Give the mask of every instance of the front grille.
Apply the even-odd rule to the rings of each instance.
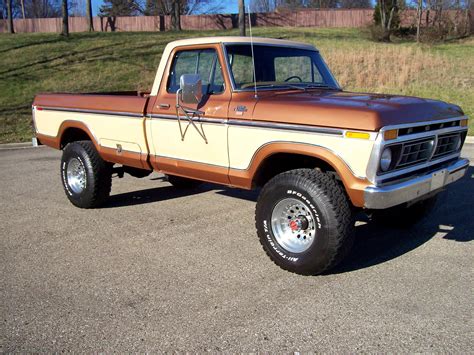
[[[383,184],[401,180],[411,178],[414,176],[421,176],[426,174],[432,171],[438,170],[444,168],[448,166],[457,160],[459,158],[455,158],[444,161],[429,166],[405,173],[403,173],[393,176],[384,179],[379,182]]]
[[[433,147],[434,141],[434,137],[430,137],[420,140],[407,142],[402,145],[400,154],[398,162],[394,168],[397,169],[406,167],[427,161],[431,155]]]
[[[433,154],[433,159],[447,155],[458,151],[461,145],[461,136],[460,133],[439,135],[438,140],[434,155]]]
[[[420,127],[416,127],[409,129],[398,130],[399,136],[401,131],[406,136],[401,139],[392,141],[388,140],[380,152],[379,160],[376,175],[380,177],[379,181],[387,182],[409,177],[450,161],[458,159],[463,145],[467,135],[467,127],[461,127],[461,123],[462,119],[448,122],[424,125],[424,132],[420,131]],[[386,152],[389,148],[392,158],[388,167],[387,165],[387,156]],[[412,134],[416,136],[410,138]]]

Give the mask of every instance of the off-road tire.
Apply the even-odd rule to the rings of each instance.
[[[181,189],[194,189],[200,186],[202,183],[201,181],[182,177],[173,175],[166,175],[167,181],[175,187]]]
[[[316,275],[327,271],[334,267],[346,256],[354,241],[354,215],[349,200],[340,184],[330,175],[314,169],[298,169],[279,174],[269,181],[263,188],[258,199],[256,207],[256,225],[258,237],[265,252],[277,265],[288,271],[305,275]],[[302,252],[295,253],[287,250],[278,242],[272,223],[272,214],[278,203],[288,199],[294,199],[306,206],[313,215],[316,222],[314,238],[308,249]]]
[[[104,161],[100,156],[91,141],[77,141],[68,144],[63,151],[61,162],[61,176],[64,189],[67,196],[71,203],[77,207],[86,209],[99,207],[107,200],[110,194],[112,181],[112,164]],[[79,161],[85,172],[85,185],[81,191],[74,191],[68,179],[68,165],[73,161]]]
[[[396,206],[382,210],[376,210],[372,211],[372,220],[377,224],[394,228],[408,228],[420,222],[435,209],[438,196],[436,195],[426,199],[415,203],[409,206],[406,204]]]

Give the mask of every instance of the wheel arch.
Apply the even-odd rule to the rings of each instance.
[[[334,172],[343,184],[348,195],[353,205],[359,207],[364,206],[364,199],[363,194],[365,187],[370,184],[366,178],[357,177],[343,159],[334,152],[324,147],[303,143],[281,142],[272,142],[261,147],[255,154],[248,169],[237,173],[236,185],[247,185],[248,188],[261,186],[274,176],[282,172],[294,169],[303,168],[318,168],[324,171],[330,171]]]
[[[59,139],[58,145],[58,149],[62,149],[69,143],[76,141],[84,140],[88,140],[92,142],[97,150],[99,151],[98,141],[89,128],[85,123],[79,121],[65,120],[60,126],[58,135]]]

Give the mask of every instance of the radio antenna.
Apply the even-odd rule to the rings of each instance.
[[[247,5],[248,11],[249,26],[250,38],[251,47],[252,61],[253,74],[254,82],[254,95],[255,99],[258,99],[257,91],[256,76],[255,63],[254,54],[253,37],[252,33],[251,16],[250,6],[249,4]]]

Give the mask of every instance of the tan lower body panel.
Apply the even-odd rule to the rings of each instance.
[[[276,153],[292,153],[312,156],[325,161],[335,169],[341,178],[352,202],[356,206],[363,206],[363,190],[369,184],[365,177],[365,171],[373,145],[373,140],[350,139],[340,136],[303,132],[299,132],[262,128],[234,126],[221,123],[204,123],[200,126],[204,139],[191,125],[182,139],[177,120],[148,119],[120,117],[90,114],[41,111],[36,117],[36,122],[39,133],[38,137],[42,143],[60,149],[60,139],[66,129],[72,127],[81,128],[87,132],[104,160],[138,168],[149,169],[153,168],[164,173],[248,189],[252,188],[255,174],[262,161]],[[148,146],[150,146],[150,156],[148,161]],[[65,121],[65,113],[70,119]]]

